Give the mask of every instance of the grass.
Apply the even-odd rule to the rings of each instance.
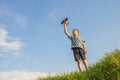
[[[105,53],[105,56],[95,64],[89,66],[89,69],[85,71],[81,72],[73,71],[75,72],[66,73],[61,75],[57,75],[52,77],[53,76],[49,76],[45,78],[39,78],[36,80],[120,80],[120,50],[117,49],[113,51],[108,53]]]

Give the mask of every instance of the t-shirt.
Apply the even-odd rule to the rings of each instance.
[[[83,44],[85,41],[79,36],[73,36],[69,35],[68,37],[71,41],[71,47],[73,48],[78,47],[83,48]]]

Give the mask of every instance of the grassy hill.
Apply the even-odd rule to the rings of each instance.
[[[120,80],[120,50],[117,49],[113,51],[105,54],[105,56],[95,64],[90,66],[89,65],[89,69],[85,71],[81,72],[77,72],[77,71],[69,73],[66,73],[61,75],[57,75],[53,77],[49,76],[46,78],[39,78],[36,80]]]

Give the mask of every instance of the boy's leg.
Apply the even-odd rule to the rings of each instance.
[[[80,55],[82,59],[82,61],[86,69],[88,69],[88,64],[86,60],[85,53],[86,52],[82,49],[80,49]]]
[[[80,60],[77,60],[77,64],[80,72],[82,72],[82,64]]]
[[[86,69],[88,69],[88,64],[86,60],[87,59],[83,60],[83,63]]]

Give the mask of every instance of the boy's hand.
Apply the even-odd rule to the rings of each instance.
[[[67,21],[63,23],[65,27],[69,24]]]
[[[85,49],[85,54],[87,54],[87,51]]]
[[[85,54],[87,54],[87,50],[85,48],[84,50]]]

